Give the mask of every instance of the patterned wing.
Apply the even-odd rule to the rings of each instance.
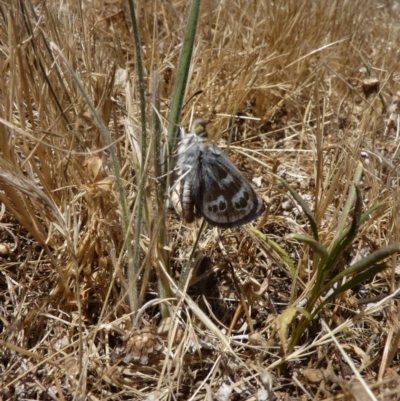
[[[197,209],[204,218],[212,225],[224,228],[240,226],[253,220],[260,216],[265,211],[265,206],[260,198],[253,189],[248,181],[224,154],[215,145],[211,144],[203,149],[194,169],[194,173],[190,181],[190,187],[191,197]]]

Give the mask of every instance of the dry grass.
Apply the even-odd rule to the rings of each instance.
[[[306,297],[312,282],[313,260],[306,246],[285,240],[286,233],[309,232],[308,224],[273,173],[280,173],[307,200],[317,217],[321,243],[331,244],[357,167],[362,163],[363,173],[360,184],[365,209],[385,200],[387,204],[362,226],[350,252],[344,254],[342,268],[376,249],[399,240],[398,133],[400,125],[399,4],[394,1],[296,1],[203,0],[187,97],[202,89],[183,111],[182,124],[187,127],[193,115],[206,117],[216,112],[209,130],[222,148],[231,134],[230,158],[249,178],[262,177],[259,192],[268,204],[268,218],[258,228],[287,251],[297,270],[296,286],[285,263],[247,228],[218,233],[209,227],[201,235],[187,292],[179,301],[163,300],[173,318],[161,320],[157,275],[162,269],[160,245],[170,250],[172,280],[176,283],[192,251],[199,225],[187,226],[171,211],[167,217],[167,243],[160,244],[157,229],[160,218],[156,200],[157,183],[150,154],[146,173],[145,220],[142,228],[140,276],[137,281],[141,312],[132,326],[127,297],[127,257],[119,198],[108,146],[64,62],[68,60],[112,135],[131,212],[136,211],[137,173],[140,159],[138,94],[130,22],[123,0],[98,0],[77,2],[35,1],[34,13],[29,0],[1,2],[0,7],[0,66],[0,200],[1,204],[0,261],[0,399],[40,399],[67,400],[264,400],[269,399],[288,400],[397,400],[400,386],[398,300],[380,300],[396,291],[398,275],[396,256],[389,261],[387,270],[330,303],[308,329],[293,353],[285,354],[289,333],[282,312]],[[157,77],[162,101],[161,113],[165,127],[188,9],[188,1],[144,1],[138,10],[148,91],[156,86],[149,76]],[[229,115],[243,116],[232,125]],[[375,78],[380,87],[367,83]],[[154,139],[149,127],[149,143]],[[149,121],[152,112],[149,95]]]

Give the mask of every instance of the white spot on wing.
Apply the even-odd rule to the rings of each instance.
[[[226,186],[234,181],[233,177],[231,176],[233,175],[228,174],[226,177],[221,180],[221,185],[222,183],[225,187]]]
[[[249,200],[248,198],[246,207],[241,207],[240,210],[241,211],[243,210],[250,211],[252,210],[254,203],[253,199],[252,198],[252,194],[247,191],[246,188],[242,187],[232,198],[232,202],[235,207],[236,202],[237,203],[240,203],[241,199],[244,198],[244,194],[247,192],[249,195]]]
[[[216,199],[210,202],[205,205],[205,211],[206,215],[216,223],[226,223],[227,221],[227,214],[226,214],[228,206],[227,200],[223,195],[219,195]],[[220,205],[222,202],[225,206],[225,210],[220,210]],[[216,207],[216,211],[213,211],[214,207]]]
[[[209,201],[209,205],[214,206],[212,205],[217,205],[217,207],[219,206],[220,202],[224,202],[226,205],[226,200],[224,196],[222,195],[218,196],[214,201],[210,202]]]

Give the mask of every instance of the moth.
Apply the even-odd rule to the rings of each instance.
[[[180,201],[183,217],[189,223],[194,221],[195,217],[201,216],[211,225],[223,228],[233,228],[248,223],[260,216],[265,211],[265,205],[248,181],[221,150],[209,139],[206,129],[206,122],[200,118],[193,122],[190,134],[185,134],[182,129],[181,133],[182,137],[177,146],[176,163],[178,170],[178,180],[181,186]]]

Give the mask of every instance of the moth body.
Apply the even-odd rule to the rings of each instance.
[[[195,179],[195,169],[199,160],[202,156],[201,145],[198,137],[194,134],[189,134],[184,137],[181,142],[178,149],[178,162],[177,162],[183,182],[181,184],[181,197],[182,213],[185,220],[189,223],[193,222],[195,217],[194,207],[196,206],[191,191],[191,187],[190,183]]]

